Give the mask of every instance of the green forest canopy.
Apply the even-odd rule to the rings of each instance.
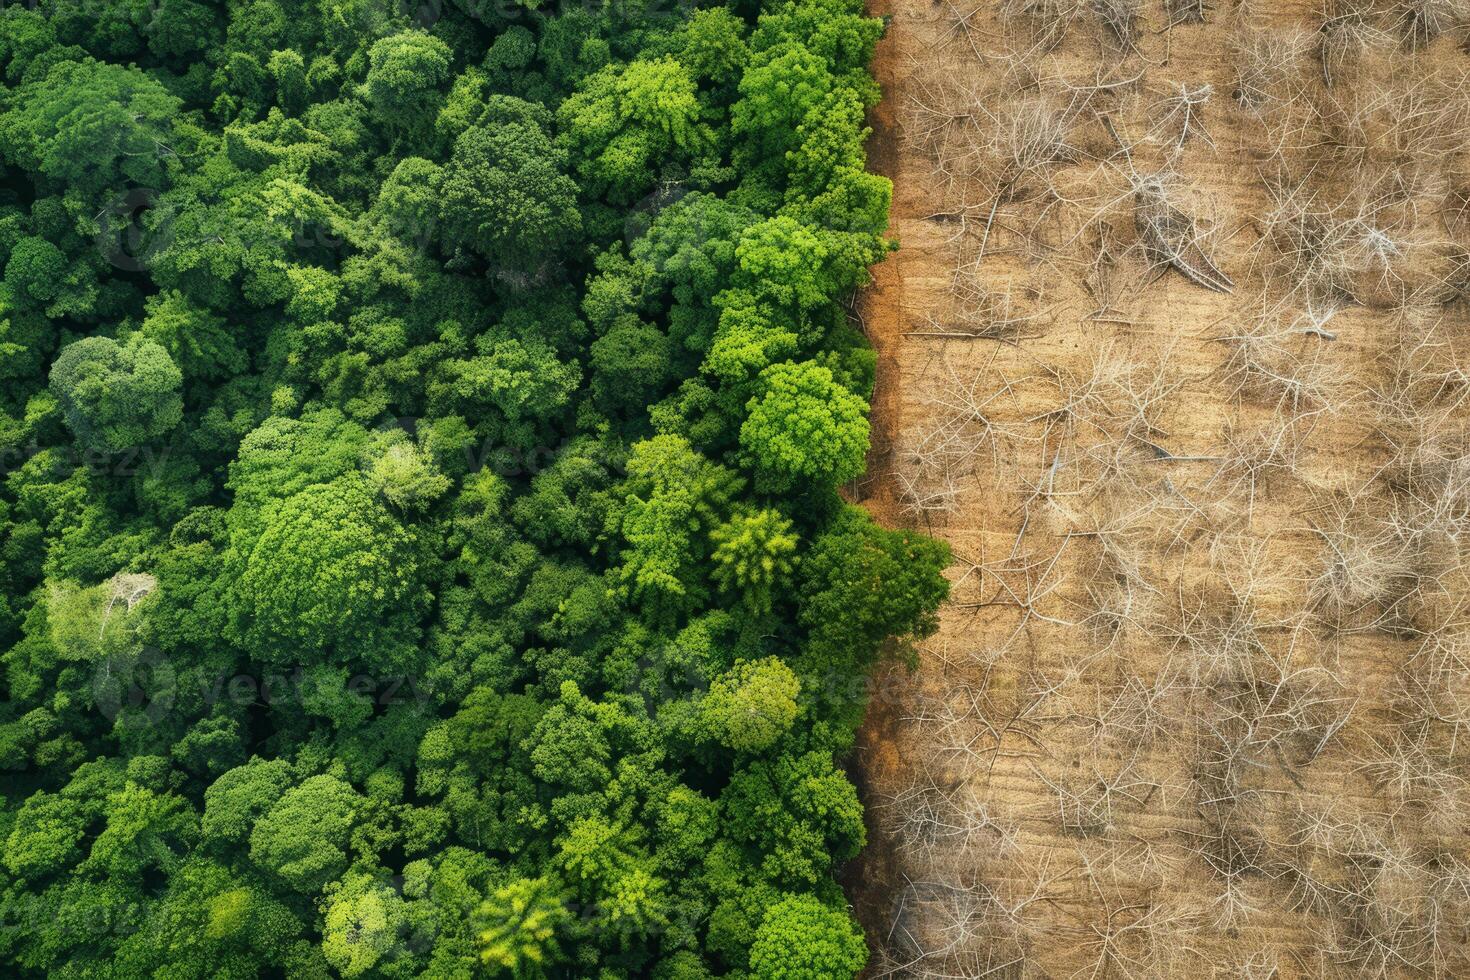
[[[883,27],[854,0],[786,0],[696,8],[654,0],[558,5],[530,0],[42,0],[0,8],[0,642],[4,652],[0,802],[0,967],[7,975],[60,978],[465,977],[837,978],[861,970],[867,950],[832,874],[865,843],[860,801],[835,758],[851,747],[869,671],[886,637],[932,631],[947,558],[942,544],[878,527],[836,491],[863,470],[875,358],[841,305],[884,253],[890,183],[865,171],[863,114],[879,97],[867,67]]]

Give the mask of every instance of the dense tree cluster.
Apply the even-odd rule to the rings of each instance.
[[[890,185],[865,170],[863,113],[878,97],[867,67],[882,27],[853,0],[777,0],[724,7],[350,0],[43,0],[0,7],[0,643],[3,656],[0,806],[0,972],[52,978],[471,977],[837,978],[861,969],[867,950],[832,874],[864,844],[861,805],[836,759],[851,745],[867,673],[886,638],[928,631],[945,592],[942,545],[879,527],[837,493],[863,467],[874,359],[841,303],[883,253]]]

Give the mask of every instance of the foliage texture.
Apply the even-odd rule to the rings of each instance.
[[[853,0],[774,0],[695,10],[676,5],[274,0],[45,0],[0,6],[0,740],[0,973],[20,977],[199,980],[286,977],[822,978],[852,976],[867,954],[833,875],[865,839],[858,795],[838,765],[863,710],[863,680],[888,638],[925,634],[945,593],[942,546],[878,527],[838,492],[864,468],[874,357],[842,305],[885,252],[889,183],[865,170],[863,114],[878,98],[867,67],[882,27]]]

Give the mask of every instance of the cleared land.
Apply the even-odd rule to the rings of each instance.
[[[896,183],[893,228],[904,248],[881,267],[859,310],[880,354],[872,478],[860,491],[882,520],[928,529],[954,546],[953,599],[913,674],[897,667],[881,682],[859,750],[873,841],[849,883],[876,950],[868,976],[1462,976],[1470,972],[1470,581],[1470,410],[1470,58],[1462,46],[1469,5],[1454,2],[1205,4],[1119,0],[894,0],[877,70],[887,96],[875,119],[873,163]]]

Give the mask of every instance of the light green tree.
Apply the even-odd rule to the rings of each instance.
[[[756,466],[760,485],[779,492],[807,487],[834,487],[862,474],[868,442],[867,402],[837,382],[828,367],[809,362],[773,364],[762,372],[758,381],[760,392],[747,403],[748,416],[740,430],[740,442]]]
[[[791,728],[798,711],[799,680],[788,666],[774,656],[751,662],[741,661],[714,681],[700,705],[700,716],[712,737],[724,746],[739,752],[759,752],[769,747]]]
[[[624,66],[609,66],[588,77],[559,109],[558,118],[575,160],[576,171],[590,187],[607,192],[613,200],[630,201],[648,189],[657,177],[658,166],[671,157],[695,154],[711,146],[715,137],[706,123],[695,80],[679,62],[667,57],[636,61]]]
[[[83,587],[71,582],[54,580],[48,583],[46,594],[47,619],[51,641],[62,658],[67,660],[96,662],[110,655],[125,654],[142,646],[140,631],[145,623],[150,601],[157,587],[157,578],[147,573],[120,573],[109,580],[94,586]]]
[[[696,78],[707,79],[722,85],[737,79],[750,54],[744,39],[746,25],[738,15],[723,6],[694,11],[680,33],[682,51],[678,55],[679,62],[687,67]]]
[[[809,310],[833,299],[834,284],[825,271],[829,251],[826,239],[819,229],[810,228],[788,215],[781,215],[751,226],[743,232],[736,250],[740,271],[760,295],[795,310]]]
[[[543,969],[556,958],[558,951],[556,932],[571,920],[571,916],[552,883],[543,878],[517,878],[494,891],[479,907],[478,917],[484,924],[478,935],[480,960],[495,972],[508,971],[518,980],[542,975]]]
[[[782,159],[793,143],[796,129],[811,109],[821,103],[835,82],[822,58],[795,40],[786,40],[753,55],[739,82],[740,99],[732,108],[731,125],[733,133],[744,141],[738,161],[743,160],[754,166],[770,166],[772,161]]]
[[[839,980],[855,976],[867,962],[867,948],[861,934],[846,912],[828,907],[811,895],[793,894],[785,897],[767,911],[750,952],[751,976],[757,980]]]
[[[757,613],[770,611],[774,594],[793,572],[798,541],[791,522],[775,509],[752,510],[747,508],[740,511],[711,532],[715,579],[726,591],[739,594],[748,608]]]
[[[345,978],[358,977],[394,958],[394,953],[400,949],[401,934],[408,924],[406,904],[398,893],[372,874],[349,874],[326,900],[322,944],[322,950],[329,963]]]
[[[399,512],[412,512],[425,509],[447,491],[451,483],[437,468],[432,460],[413,443],[402,430],[394,430],[398,438],[390,439],[376,454],[368,470],[370,481],[376,490]]]

